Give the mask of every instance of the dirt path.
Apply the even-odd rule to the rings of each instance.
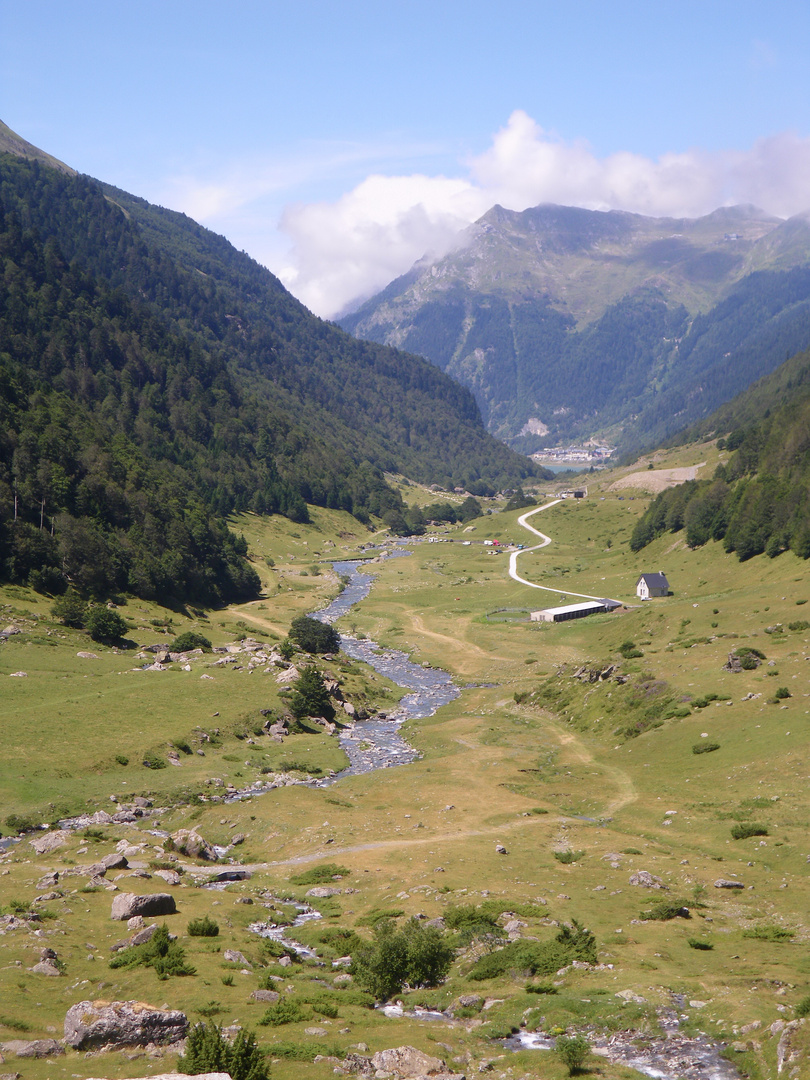
[[[422,618],[413,611],[408,611],[414,630],[434,640],[443,642],[460,651],[475,654],[488,661],[511,659],[487,651],[478,646],[451,636],[427,629]]]
[[[231,613],[280,635],[282,637],[286,637],[287,631],[282,625],[273,622],[268,619],[253,614],[245,610],[241,606],[232,605],[227,610]]]

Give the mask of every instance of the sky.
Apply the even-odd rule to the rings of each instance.
[[[139,0],[138,4],[91,0],[0,0],[0,119],[20,135],[80,171],[193,217],[271,269],[314,312],[330,319],[382,288],[422,256],[449,251],[460,231],[497,203],[515,211],[547,202],[666,216],[699,216],[725,204],[752,203],[780,218],[810,210],[810,10],[806,0],[568,0],[567,4],[533,0],[229,0]]]

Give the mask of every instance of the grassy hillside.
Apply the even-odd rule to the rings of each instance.
[[[48,749],[4,781],[4,814],[48,812],[39,800],[48,782],[77,798],[71,745],[100,725],[85,796],[94,810],[142,793],[167,808],[158,821],[165,832],[192,825],[217,844],[240,832],[247,838],[228,854],[253,875],[218,892],[198,887],[213,868],[181,856],[182,885],[171,886],[181,913],[166,918],[197,974],[160,983],[150,968],[108,968],[109,947],[126,932],[109,918],[109,888],[89,885],[80,870],[125,839],[147,874],[172,861],[149,820],[82,831],[53,853],[37,857],[26,838],[3,857],[3,895],[18,911],[33,903],[41,875],[56,868],[61,875],[43,923],[27,923],[0,936],[4,1038],[55,1035],[68,1005],[87,997],[169,1002],[193,1018],[248,1025],[271,1055],[273,1076],[326,1080],[346,1053],[411,1044],[468,1073],[561,1079],[567,1071],[551,1052],[509,1050],[496,1039],[512,1030],[601,1034],[650,1046],[663,1010],[676,1008],[684,1034],[706,1033],[748,1076],[773,1077],[781,1037],[800,1073],[808,1068],[806,1022],[782,1031],[808,993],[805,836],[808,811],[802,738],[807,710],[804,665],[810,634],[802,615],[810,598],[807,564],[791,553],[741,564],[714,540],[692,552],[680,536],[664,535],[635,555],[628,542],[646,503],[630,470],[590,478],[586,500],[558,503],[533,520],[554,542],[517,558],[521,575],[550,588],[615,596],[628,606],[616,614],[556,625],[529,623],[527,611],[563,599],[510,580],[506,554],[491,555],[482,540],[531,542],[512,512],[497,512],[440,531],[447,544],[415,543],[408,558],[376,560],[372,595],[345,618],[346,627],[452,671],[464,690],[456,702],[404,729],[422,758],[407,766],[354,776],[322,791],[291,785],[241,803],[198,802],[192,794],[217,792],[205,779],[247,784],[281,756],[335,769],[334,741],[327,735],[290,735],[283,743],[236,728],[261,707],[279,708],[275,679],[237,666],[131,672],[131,657],[96,649],[98,661],[76,657],[89,643],[52,625],[35,593],[4,587],[3,602],[23,631],[0,645],[4,687],[29,703],[40,693],[49,741],[63,739],[65,761]],[[349,516],[313,510],[310,525],[248,515],[232,523],[246,538],[266,596],[210,616],[208,634],[218,645],[238,631],[283,636],[293,615],[316,607],[337,587],[324,564],[356,553],[364,537]],[[456,953],[445,983],[400,994],[403,1002],[445,1009],[456,1001],[456,1019],[430,1022],[383,1016],[330,962],[371,939],[371,926],[385,912],[402,926],[408,916],[443,917]],[[311,886],[301,874],[322,867],[334,896],[308,899],[324,916],[292,935],[314,946],[322,961],[282,967],[248,926],[262,918],[282,923]],[[543,972],[541,958],[573,918],[594,932],[599,965]],[[138,645],[166,636],[151,621],[172,618],[174,631],[208,624],[131,602],[125,610]],[[135,1061],[108,1053],[92,1067],[111,1077],[167,1071],[177,1059],[170,1053]],[[671,467],[717,462],[717,450],[698,445],[661,454],[645,474],[664,483]],[[358,666],[317,660],[372,703],[385,700],[387,685]],[[666,571],[674,595],[644,604],[635,602],[635,579],[650,569]],[[274,987],[288,1003],[286,1024],[261,1026],[268,1005],[251,998],[259,985]],[[183,739],[206,755],[177,753],[182,764],[155,771],[137,763],[146,747],[164,756]],[[76,1051],[63,1058],[24,1065],[33,1079],[86,1069]],[[65,977],[47,979],[29,971],[44,943],[67,965]],[[728,654],[741,647],[765,653],[760,667],[726,671]],[[116,888],[144,892],[167,889],[161,878],[137,879],[125,868]],[[130,686],[113,736],[104,724],[115,685]],[[220,925],[217,939],[189,937],[188,922],[206,914]],[[607,1080],[638,1074],[603,1057],[589,1062]],[[646,917],[662,900],[690,914],[663,921]],[[451,927],[463,917],[479,926],[471,943]],[[658,877],[665,890],[631,884],[641,870]],[[508,922],[517,943],[510,954],[486,935],[505,936]],[[196,741],[216,723],[222,733],[219,745]],[[239,949],[250,965],[225,961],[226,948]],[[738,826],[755,826],[760,834],[734,840]],[[741,882],[743,889],[717,888],[720,879]]]

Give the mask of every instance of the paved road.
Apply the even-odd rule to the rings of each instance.
[[[551,538],[528,523],[528,519],[534,515],[552,507],[563,500],[555,499],[522,515],[518,520],[518,524],[540,538],[542,542],[529,548],[512,552],[510,556],[509,567],[509,576],[515,580],[527,586],[561,595],[577,597],[592,600],[603,600],[605,596],[595,596],[587,594],[579,594],[568,589],[562,590],[536,584],[519,575],[517,571],[517,561],[520,556],[543,548],[552,542]]]

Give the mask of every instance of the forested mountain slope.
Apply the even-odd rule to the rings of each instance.
[[[639,521],[629,542],[635,552],[666,531],[684,531],[688,546],[697,547],[711,540],[722,541],[727,551],[734,551],[742,561],[763,552],[773,558],[789,548],[802,558],[810,558],[810,351],[793,357],[690,432],[688,436],[719,435],[718,446],[731,452],[728,462],[718,468],[712,480],[690,482],[660,493]]]
[[[461,237],[458,249],[438,261],[421,263],[340,323],[359,337],[389,343],[425,355],[473,390],[489,429],[523,450],[599,434],[616,440],[625,450],[653,444],[708,413],[795,352],[810,346],[810,223],[801,215],[784,222],[749,207],[724,208],[700,219],[657,219],[619,212],[606,213],[559,206],[541,206],[517,214],[495,206]]]
[[[232,510],[247,509],[304,517],[306,501],[349,510],[362,518],[400,507],[401,499],[384,481],[382,470],[400,471],[418,480],[466,487],[515,485],[534,468],[485,432],[472,396],[427,362],[377,345],[360,343],[306,311],[269,272],[187,218],[34,160],[4,154],[0,156],[0,231],[2,235],[0,310],[3,428],[0,444],[0,517],[4,574],[20,581],[44,564],[55,587],[66,578],[100,594],[114,587],[217,601],[247,594],[256,584],[221,519]]]

